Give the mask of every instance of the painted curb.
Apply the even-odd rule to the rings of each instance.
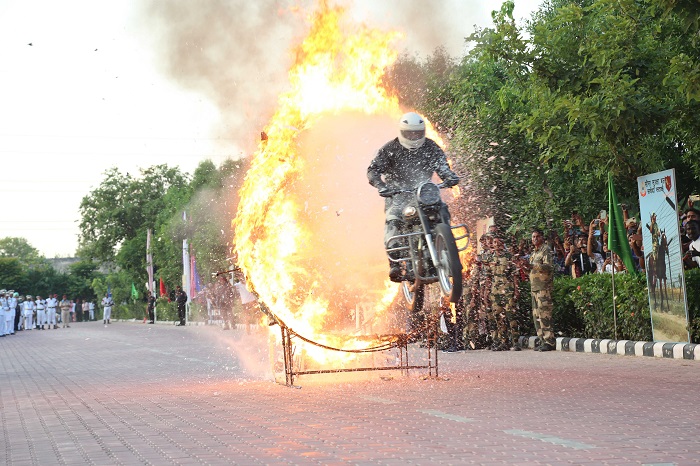
[[[592,353],[632,356],[642,356],[673,359],[700,360],[700,344],[688,343],[656,342],[602,339],[591,339],[560,337],[556,339],[556,351]],[[533,336],[528,337],[522,336],[519,341],[522,348],[535,348],[538,338]]]

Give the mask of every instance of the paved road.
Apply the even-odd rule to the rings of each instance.
[[[106,327],[100,322],[90,322],[55,331],[31,331],[0,339],[0,465],[260,464],[483,464],[553,465],[700,464],[699,408],[700,361],[578,353],[493,352],[485,351],[440,354],[440,379],[425,379],[418,370],[407,378],[393,372],[308,376],[299,380],[300,390],[271,382],[268,346],[264,337],[212,328],[115,323]]]

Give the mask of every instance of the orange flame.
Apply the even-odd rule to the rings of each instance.
[[[290,90],[279,97],[277,110],[264,130],[267,136],[259,145],[241,190],[239,208],[234,222],[237,259],[250,284],[273,313],[299,334],[323,344],[348,349],[372,346],[366,339],[346,337],[350,333],[360,334],[352,315],[362,306],[365,310],[365,319],[383,315],[397,293],[397,286],[387,280],[387,262],[382,242],[383,214],[382,203],[367,181],[365,173],[374,152],[396,131],[394,123],[402,113],[395,96],[390,95],[380,83],[384,72],[398,57],[391,43],[401,36],[398,32],[384,32],[344,23],[344,8],[330,6],[324,0],[311,18],[310,32],[296,51],[296,60],[289,73]],[[328,351],[306,345],[303,351],[319,363],[352,361],[354,354]],[[388,323],[383,330],[391,331]]]

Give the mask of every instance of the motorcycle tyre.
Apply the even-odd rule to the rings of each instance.
[[[441,263],[435,265],[438,270],[439,282],[442,293],[445,297],[448,297],[450,302],[457,303],[462,295],[462,267],[457,246],[451,229],[449,225],[442,223],[435,226],[435,248],[439,257],[444,251],[447,255],[448,263],[447,271]],[[445,284],[445,275],[452,278],[451,283],[451,287],[448,289]]]
[[[425,285],[406,281],[402,281],[401,287],[405,301],[408,306],[408,310],[413,314],[421,312],[423,308],[425,295]],[[415,287],[413,291],[410,290],[411,287]]]

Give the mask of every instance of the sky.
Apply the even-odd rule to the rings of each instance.
[[[205,159],[218,164],[227,158],[238,158],[250,154],[261,129],[274,109],[277,94],[283,91],[291,58],[290,50],[304,33],[306,14],[314,3],[310,0],[204,0],[196,3],[183,0],[125,0],[117,2],[96,2],[92,0],[0,0],[0,158],[3,167],[0,194],[5,215],[0,220],[0,237],[22,237],[47,258],[73,256],[78,244],[79,202],[103,181],[105,170],[113,167],[136,176],[140,169],[164,163],[190,173]],[[353,18],[375,28],[403,30],[405,37],[396,48],[424,56],[441,44],[455,57],[464,53],[464,39],[478,27],[491,27],[491,11],[500,4],[477,0],[387,1],[357,0],[348,7]],[[515,17],[525,19],[541,3],[536,0],[516,0]]]

